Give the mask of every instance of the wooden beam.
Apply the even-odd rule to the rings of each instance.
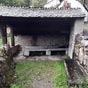
[[[7,33],[6,26],[2,26],[1,29],[1,34],[2,42],[3,46],[5,44],[7,44]]]
[[[10,30],[11,34],[11,46],[15,46],[15,42],[14,35],[12,27]]]

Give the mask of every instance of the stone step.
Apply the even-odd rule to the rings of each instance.
[[[46,49],[42,48],[44,49],[38,48],[33,49],[35,48],[26,48],[23,50],[24,51],[20,53],[24,55],[22,56],[30,56],[31,53],[41,53],[39,54],[43,53],[47,56],[50,56],[52,51],[53,53],[54,51],[57,52],[62,52],[60,51],[65,52],[67,51],[67,48],[60,48],[50,49]]]

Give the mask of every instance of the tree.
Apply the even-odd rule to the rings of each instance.
[[[24,3],[25,6],[30,6],[31,1],[29,0],[25,0]]]
[[[31,4],[33,7],[43,7],[45,4],[47,0],[0,0],[0,2],[2,5],[15,6],[28,6],[28,8]]]
[[[45,4],[47,0],[32,0],[31,3],[33,7],[43,7]]]
[[[0,0],[0,3],[4,5],[8,5],[12,6],[16,4],[16,0]]]

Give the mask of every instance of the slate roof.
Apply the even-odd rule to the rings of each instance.
[[[61,9],[55,8],[57,9],[51,8],[52,9],[42,8],[36,8],[22,7],[14,7],[0,6],[0,16],[1,16],[5,17],[3,16],[8,17],[63,17],[61,18],[67,17],[71,17],[69,18],[76,17],[84,17],[84,15],[81,10],[82,9]]]

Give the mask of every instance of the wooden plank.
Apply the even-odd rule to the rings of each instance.
[[[7,44],[7,33],[6,26],[2,26],[1,29],[1,34],[2,42],[3,46],[5,44]]]
[[[25,48],[27,49],[23,48],[26,50],[33,51],[65,51],[69,48],[62,48],[50,49],[45,49],[41,48],[43,49],[37,48]]]
[[[10,29],[11,35],[11,46],[15,46],[15,41],[14,36],[13,29]]]

